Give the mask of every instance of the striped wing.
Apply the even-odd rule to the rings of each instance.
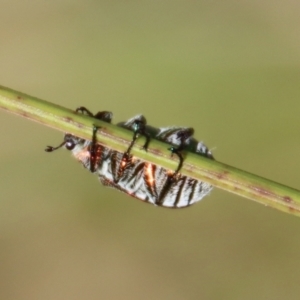
[[[212,190],[212,186],[204,182],[193,179],[189,177],[183,176],[179,174],[174,179],[168,170],[149,163],[145,163],[144,175],[144,179],[145,189],[148,196],[153,201],[148,201],[154,203],[159,206],[169,207],[174,208],[180,208],[184,207],[189,206],[199,201]]]

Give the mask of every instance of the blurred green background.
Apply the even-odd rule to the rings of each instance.
[[[93,111],[110,110],[114,112],[114,122],[125,120],[138,113],[146,114],[149,124],[157,126],[178,125],[195,127],[196,139],[205,141],[218,160],[299,189],[300,146],[299,123],[300,95],[300,3],[296,1],[127,1],[31,1],[1,0],[0,5],[0,84],[70,108],[84,105]],[[0,299],[31,299],[226,299],[300,299],[300,219],[216,189],[200,203],[183,210],[169,210],[142,203],[114,190],[102,187],[97,180],[64,150],[49,155],[44,151],[45,145],[57,145],[63,138],[61,133],[26,120],[0,111]]]

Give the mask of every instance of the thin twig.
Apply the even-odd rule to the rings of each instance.
[[[189,152],[186,154],[183,166],[180,172],[184,175],[200,180],[205,181],[217,187],[288,213],[300,216],[300,191],[224,164]],[[87,116],[75,113],[74,111],[4,87],[0,87],[0,108],[64,132],[67,132],[79,137],[89,140],[92,135],[92,128],[94,124],[101,128],[97,134],[97,139],[99,143],[118,151],[125,152],[132,139],[132,133],[129,131],[118,126],[106,123]],[[177,165],[176,159],[172,159],[165,143],[155,140],[151,140],[147,153],[141,149],[144,142],[141,138],[132,149],[131,153],[138,158],[161,166],[165,168],[174,170]]]

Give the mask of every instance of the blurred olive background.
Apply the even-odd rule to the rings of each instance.
[[[195,138],[205,141],[218,160],[299,189],[300,148],[299,121],[300,97],[300,3],[296,1],[70,1],[31,1],[1,0],[0,5],[0,84],[70,108],[83,105],[94,111],[109,110],[114,112],[114,122],[122,121],[138,113],[146,114],[149,124],[157,126],[178,125],[195,127]],[[113,189],[105,188],[64,150],[49,154],[43,151],[46,145],[58,145],[64,137],[61,133],[0,110],[0,206],[0,299],[31,299],[223,299],[300,299],[300,219],[216,189],[199,204],[180,210],[158,208],[138,201]]]

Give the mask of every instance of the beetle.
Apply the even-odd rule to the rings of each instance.
[[[106,146],[97,143],[96,134],[99,128],[94,125],[91,141],[80,138],[68,133],[65,134],[63,143],[56,147],[48,146],[44,151],[52,152],[64,146],[68,150],[72,151],[73,156],[79,161],[91,172],[97,175],[102,184],[116,189],[140,200],[159,206],[173,208],[180,208],[189,206],[199,201],[212,190],[212,186],[208,183],[185,176],[180,173],[180,169],[183,163],[183,157],[181,152],[186,149],[197,154],[212,159],[214,158],[208,148],[201,142],[199,142],[192,137],[194,132],[193,128],[177,127],[169,127],[157,128],[147,125],[146,118],[142,115],[138,115],[128,120],[116,125],[127,129],[133,132],[133,137],[128,149],[124,153],[111,149]],[[141,135],[145,136],[146,140],[143,147],[146,151],[152,139],[156,139],[167,143],[171,145],[169,149],[172,155],[177,155],[179,159],[179,163],[177,169],[173,172],[157,165],[142,160],[132,156],[130,152],[135,142]],[[94,114],[84,107],[78,107],[75,112],[85,114],[94,118],[110,123],[112,119],[112,113],[107,111],[102,111]]]

